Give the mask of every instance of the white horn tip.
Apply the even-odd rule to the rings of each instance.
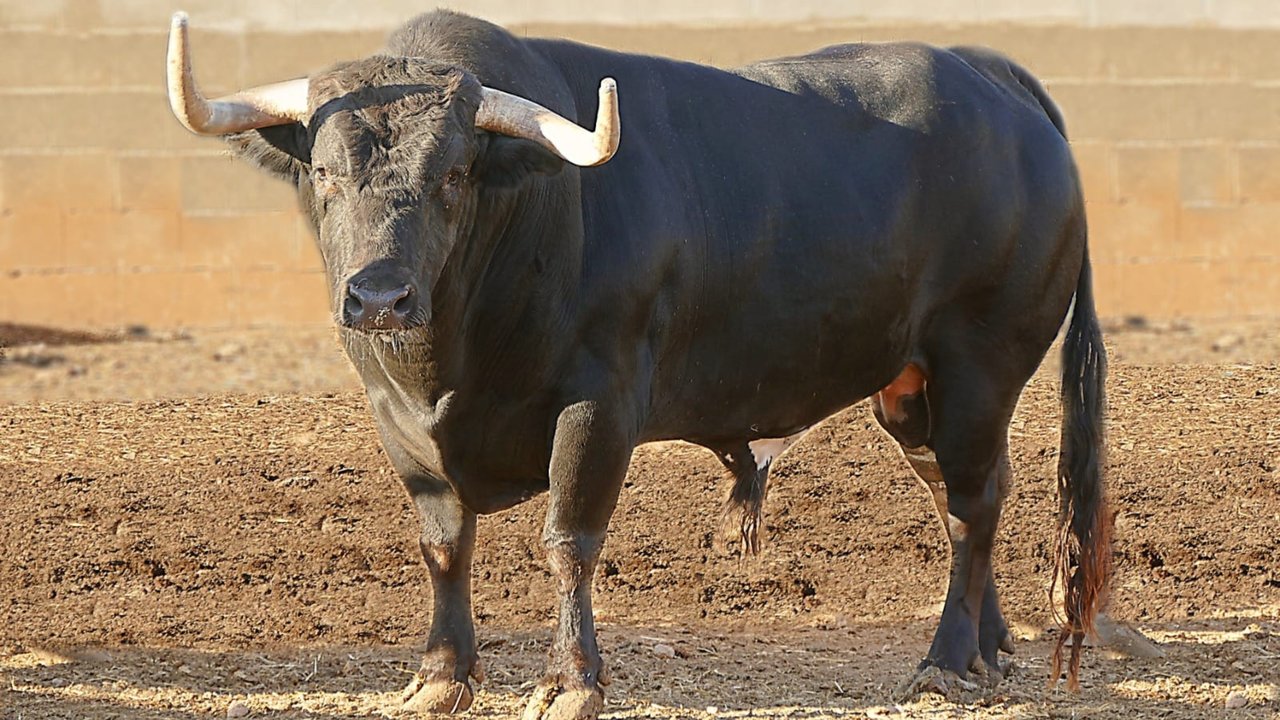
[[[189,18],[187,13],[183,11],[177,11],[173,13],[171,21],[171,28],[176,29],[187,27]]]
[[[617,90],[617,83],[615,79],[610,77],[607,77],[601,80],[599,92],[603,94],[615,93]]]

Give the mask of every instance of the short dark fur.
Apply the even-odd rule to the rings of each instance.
[[[1060,115],[1034,77],[996,53],[976,48],[940,49],[916,44],[848,45],[728,71],[551,40],[521,39],[488,23],[444,11],[418,17],[391,35],[385,54],[338,65],[313,77],[310,122],[233,136],[238,153],[296,186],[318,234],[339,324],[352,325],[351,292],[402,293],[407,329],[388,334],[343,328],[341,338],[367,389],[382,440],[422,518],[421,543],[436,591],[428,654],[410,692],[412,708],[459,709],[470,703],[469,678],[479,674],[470,603],[470,566],[476,514],[498,511],[550,489],[544,539],[560,588],[560,626],[533,707],[589,716],[598,711],[603,671],[590,608],[590,581],[632,450],[637,443],[680,438],[714,449],[739,480],[729,515],[747,544],[754,543],[769,470],[755,466],[748,442],[790,436],[890,384],[910,363],[928,378],[924,390],[900,405],[909,457],[951,525],[952,580],[935,640],[923,664],[962,676],[983,663],[998,675],[996,652],[1012,648],[991,573],[991,548],[1008,480],[1007,425],[1022,388],[1047,351],[1075,298],[1064,358],[1064,418],[1061,490],[1068,633],[1085,632],[1104,594],[1109,554],[1101,478],[1103,358],[1088,269],[1083,201]],[[623,136],[617,157],[596,169],[573,168],[534,143],[474,130],[481,84],[529,98],[573,119],[594,117],[598,82],[607,75],[618,79]]]

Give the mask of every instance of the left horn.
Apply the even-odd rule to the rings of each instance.
[[[304,78],[254,88],[210,101],[201,94],[193,77],[188,39],[188,19],[186,13],[178,12],[173,15],[169,37],[167,65],[168,93],[171,108],[178,120],[191,132],[201,135],[226,135],[252,129],[304,121],[307,117],[308,80]]]
[[[600,84],[598,112],[594,131],[590,131],[543,106],[530,100],[488,87],[483,87],[481,105],[477,111],[475,123],[477,128],[534,141],[571,163],[585,168],[605,163],[616,153],[620,138],[620,127],[616,81],[606,77]]]

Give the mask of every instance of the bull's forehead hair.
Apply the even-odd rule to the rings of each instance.
[[[472,76],[460,69],[419,58],[376,56],[340,64],[316,76],[311,83],[311,102],[315,108],[309,127],[317,140],[326,135],[336,140],[352,169],[395,160],[395,156],[409,156],[424,162],[431,149],[444,149],[442,141],[450,136],[449,119],[467,106],[473,113],[479,102],[480,85]],[[328,143],[330,151],[338,149]]]
[[[438,115],[448,111],[458,99],[474,108],[479,103],[480,85],[470,74],[456,67],[432,62],[422,58],[373,56],[368,58],[339,64],[315,76],[310,83],[310,104],[313,109],[311,126],[319,126],[333,113],[350,111],[361,116],[374,125],[380,125],[395,121],[401,115]]]
[[[377,96],[381,93],[401,91],[409,86],[418,86],[421,93],[438,92],[441,101],[447,101],[469,84],[478,85],[474,78],[458,67],[436,62],[423,58],[375,55],[366,58],[337,64],[314,77],[310,83],[311,101],[316,106],[348,94]]]

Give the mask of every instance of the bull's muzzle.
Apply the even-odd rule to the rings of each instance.
[[[420,302],[420,294],[414,284],[392,273],[362,271],[348,280],[341,315],[341,324],[346,327],[363,331],[393,331],[406,330],[423,325],[427,319],[425,308]]]

